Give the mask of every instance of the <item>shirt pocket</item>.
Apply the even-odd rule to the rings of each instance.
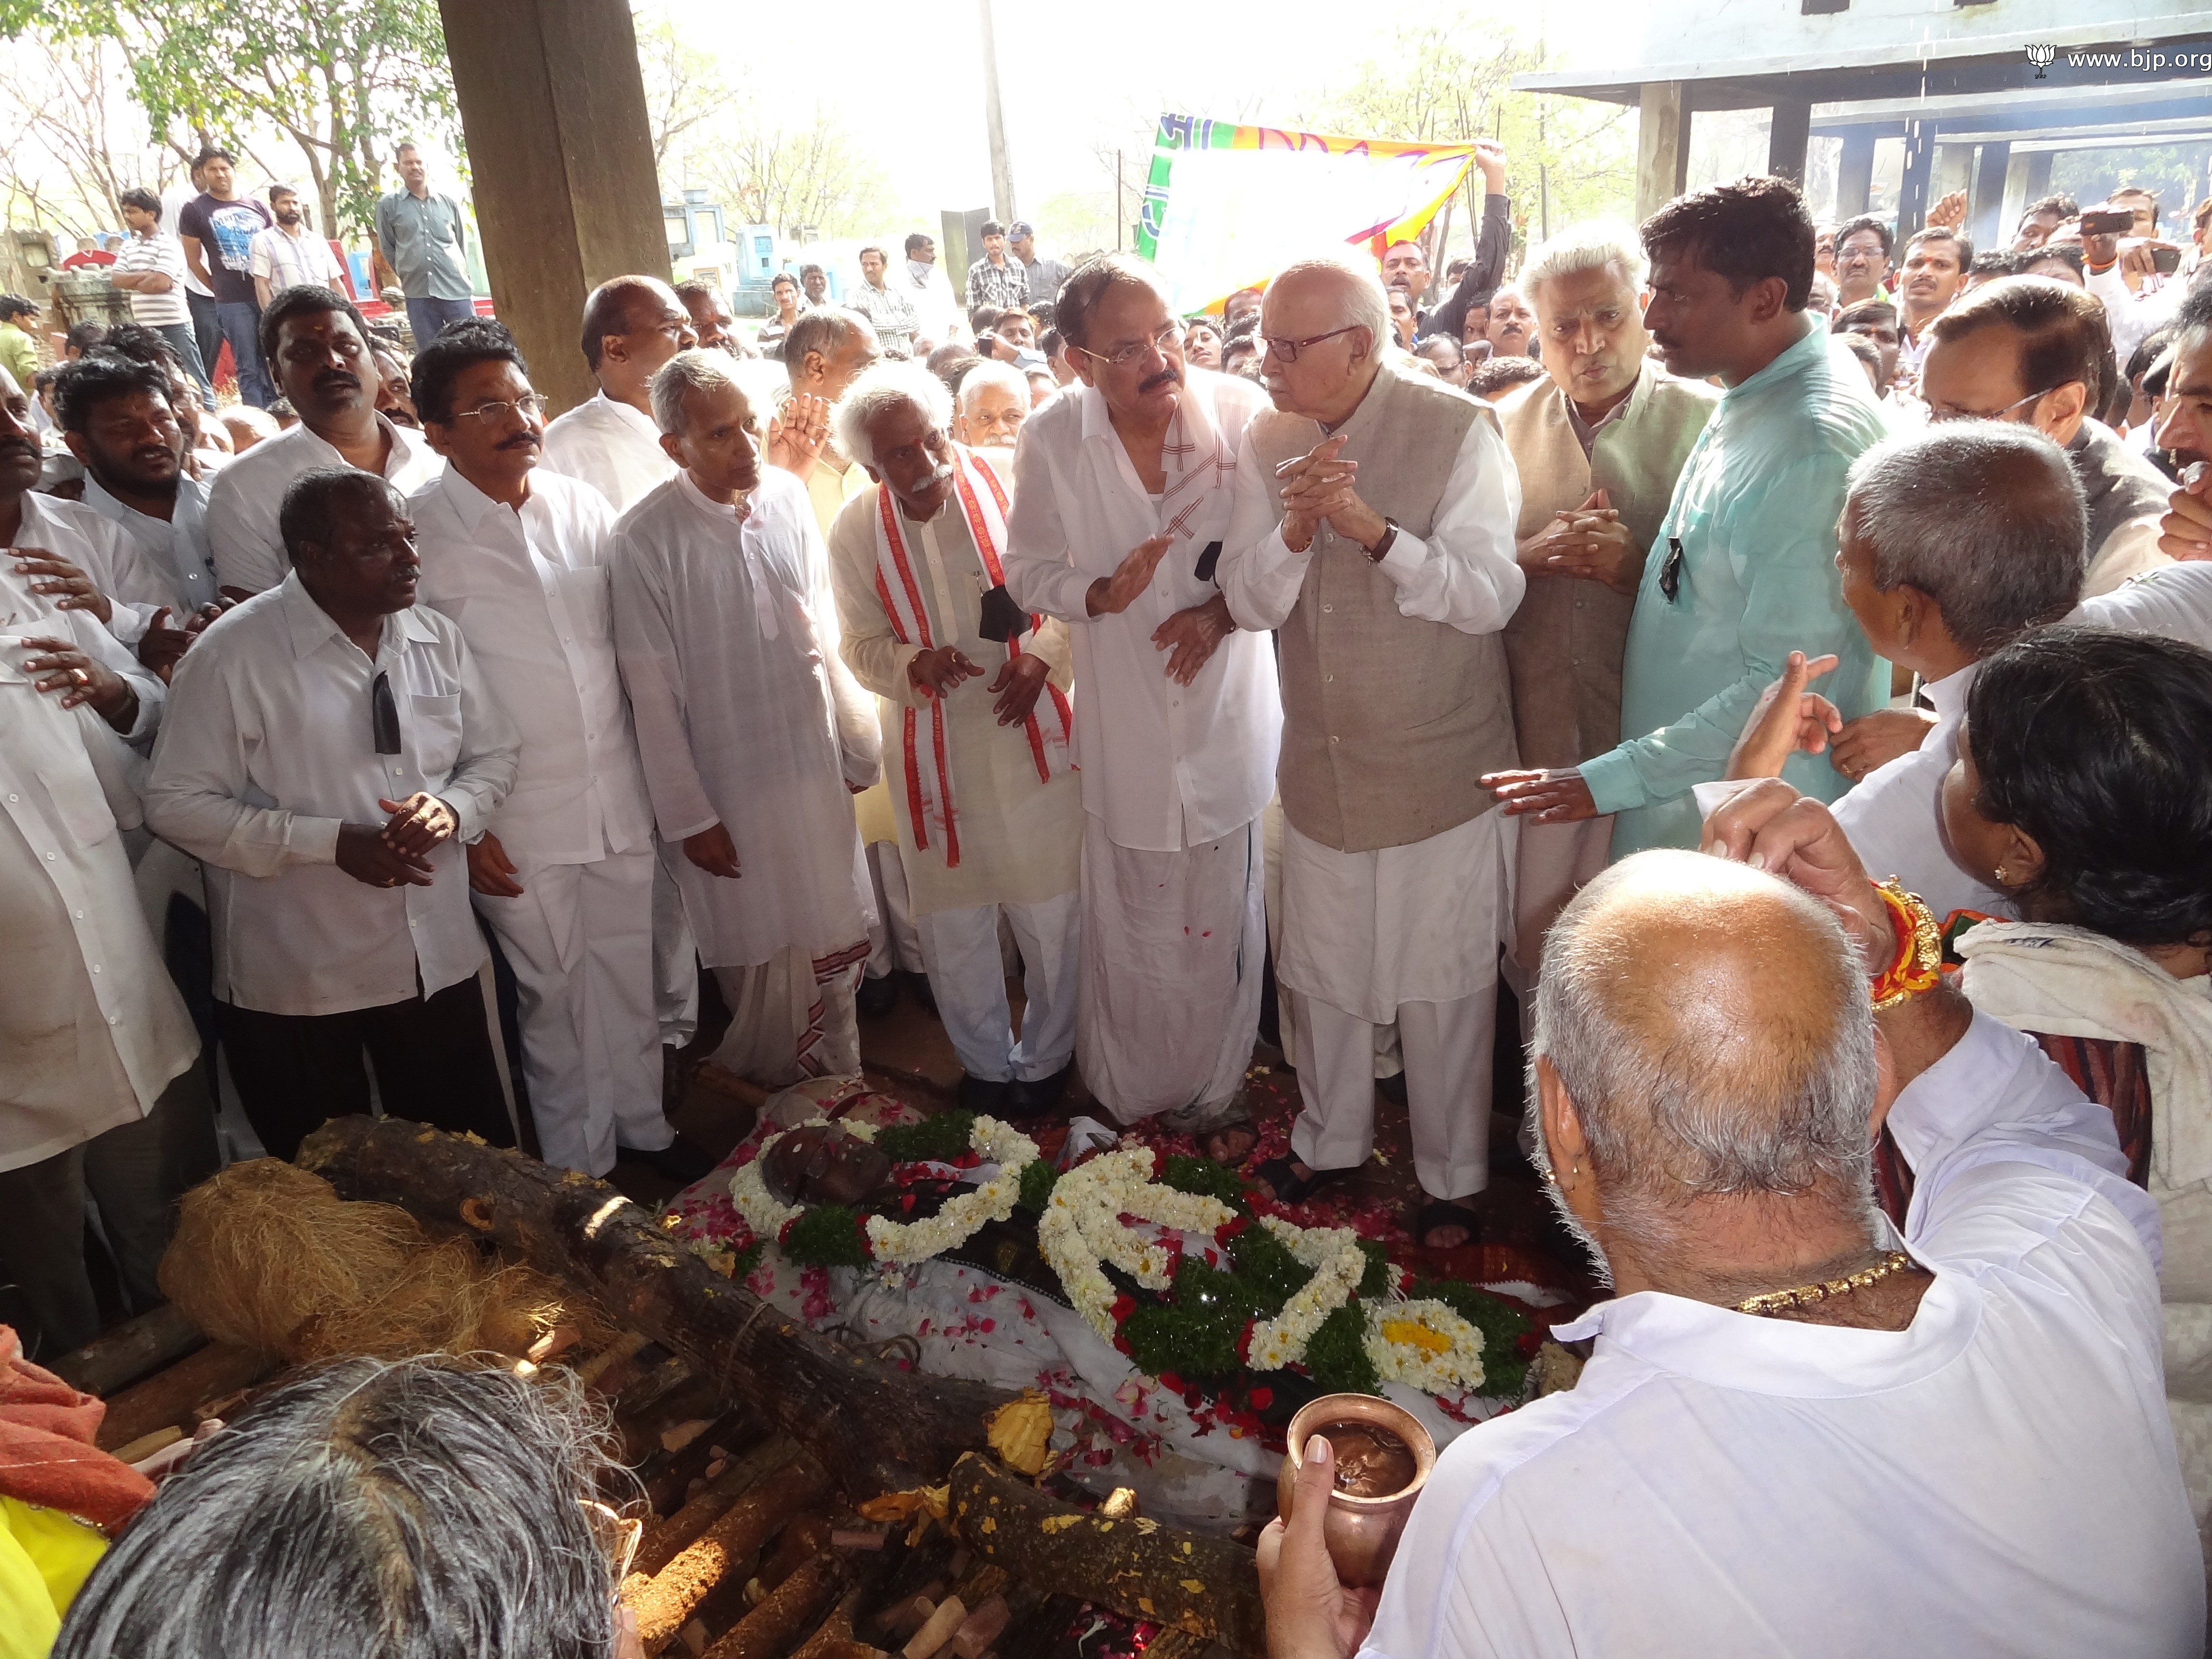
[[[427,787],[435,790],[449,778],[457,760],[462,736],[461,696],[457,692],[447,694],[413,694],[410,698],[411,720],[407,738],[417,769]]]
[[[118,826],[97,778],[88,767],[40,767],[36,772],[52,801],[61,827],[82,847],[88,848],[100,844],[115,833]]]
[[[556,579],[556,589],[578,639],[605,643],[611,641],[610,568],[601,565],[561,571]]]

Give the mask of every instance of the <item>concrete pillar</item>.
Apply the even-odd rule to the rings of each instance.
[[[2008,224],[2003,210],[2010,171],[2010,142],[2002,141],[1983,144],[1977,162],[1966,228],[1978,252],[2003,246],[2008,240]]]
[[[2023,182],[2024,192],[2023,212],[2027,204],[2039,199],[2051,193],[2050,182],[2055,151],[2043,150],[2031,153],[2027,158],[2027,167]]]
[[[1917,120],[1906,123],[1904,165],[1895,222],[1895,231],[1900,259],[1904,240],[1924,225],[1926,211],[1932,200],[1930,187],[1933,182],[1936,144],[1936,123]]]
[[[2029,200],[2034,199],[2028,188],[2028,178],[2035,157],[2033,154],[2010,153],[2008,158],[2005,172],[2002,204],[1999,216],[1999,236],[2002,246],[2008,246]]]
[[[1786,179],[1802,189],[1804,185],[1812,105],[1808,100],[1779,100],[1771,106],[1767,171],[1770,175]]]
[[[583,301],[592,288],[615,276],[635,273],[666,277],[670,270],[645,96],[629,0],[439,0],[472,173],[476,209],[495,307],[528,360],[533,384],[557,412],[589,398],[597,389],[579,348]]]
[[[1869,202],[1876,136],[1871,126],[1847,127],[1841,135],[1836,208],[1838,222],[1866,213]]]
[[[1929,205],[1942,196],[1958,191],[1971,191],[1975,147],[1965,144],[1944,143],[1936,146],[1934,168],[1930,184]]]
[[[1641,222],[1685,189],[1688,156],[1690,120],[1681,82],[1647,82],[1641,87],[1638,145],[1637,216]]]

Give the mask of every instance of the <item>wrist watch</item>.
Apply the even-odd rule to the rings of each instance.
[[[1389,554],[1395,544],[1400,528],[1395,520],[1386,515],[1384,520],[1386,528],[1380,538],[1373,546],[1363,549],[1370,562],[1379,562]]]

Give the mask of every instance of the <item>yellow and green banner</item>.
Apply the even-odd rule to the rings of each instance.
[[[1460,184],[1475,154],[1472,144],[1428,144],[1355,138],[1167,114],[1160,120],[1137,240],[1137,252],[1158,264],[1173,309],[1184,315],[1217,304],[1238,289],[1261,283],[1287,264],[1332,246],[1365,245],[1378,255],[1388,243],[1416,236]]]

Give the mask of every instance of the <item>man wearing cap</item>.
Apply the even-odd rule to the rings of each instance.
[[[1026,303],[1054,301],[1060,288],[1072,272],[1072,268],[1061,261],[1041,258],[1036,249],[1034,228],[1028,221],[1015,221],[1007,232],[1016,261],[1026,276]]]
[[[985,254],[970,265],[966,280],[966,307],[970,313],[985,306],[1000,309],[1026,310],[1030,285],[1024,267],[1006,258],[1006,228],[1000,222],[987,220],[979,231]]]

